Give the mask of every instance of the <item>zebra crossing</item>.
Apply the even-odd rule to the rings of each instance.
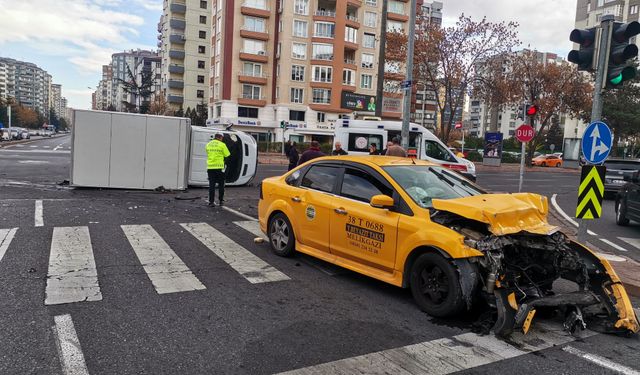
[[[48,269],[46,280],[44,305],[50,305],[98,301],[103,299],[99,275],[99,269],[96,265],[89,226],[54,227],[50,240]],[[138,225],[121,225],[119,228],[156,292],[162,294],[198,291],[207,289],[206,285],[199,279],[152,225],[142,224]],[[289,276],[274,267],[223,233],[207,223],[182,223],[178,225],[197,240],[242,277],[252,284],[276,282],[290,280]],[[7,252],[11,251],[11,244],[19,232],[19,227],[9,229],[0,229],[0,263]],[[259,231],[258,222],[235,222],[238,227],[254,235]]]

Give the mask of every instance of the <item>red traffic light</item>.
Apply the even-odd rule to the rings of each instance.
[[[536,115],[538,111],[538,107],[536,105],[532,105],[528,107],[526,111],[527,116],[534,116]]]

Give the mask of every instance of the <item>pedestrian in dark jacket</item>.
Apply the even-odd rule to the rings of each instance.
[[[298,162],[298,166],[310,160],[320,157],[325,156],[325,154],[320,150],[320,146],[318,142],[316,141],[312,141],[310,145],[310,148],[303,153],[300,158]]]
[[[332,152],[331,154],[332,156],[343,155],[348,155],[348,152],[343,149],[341,144],[340,142],[336,142],[335,144],[335,148]]]
[[[394,137],[392,141],[392,145],[388,146],[387,151],[385,155],[387,156],[406,157],[407,157],[407,153],[405,149],[399,144],[399,139]]]
[[[376,143],[371,143],[369,149],[369,155],[380,155],[380,152],[377,148],[377,147]]]
[[[293,142],[289,147],[289,150],[288,155],[289,161],[288,170],[292,170],[294,168],[298,165],[299,158],[299,154],[297,148],[297,143]]]
[[[284,151],[286,156],[289,156],[289,152],[291,148],[292,144],[292,143],[290,140],[286,142],[284,146]]]

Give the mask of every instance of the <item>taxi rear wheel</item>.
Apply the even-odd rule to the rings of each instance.
[[[277,255],[285,257],[293,255],[295,248],[295,239],[292,227],[286,215],[277,212],[271,219],[269,223],[269,239],[272,251]]]
[[[446,317],[454,315],[461,312],[464,307],[461,288],[457,272],[453,265],[440,255],[435,253],[425,253],[417,258],[411,269],[410,280],[410,285],[413,297],[421,310],[435,317]]]

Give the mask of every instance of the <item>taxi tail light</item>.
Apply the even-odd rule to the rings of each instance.
[[[463,172],[467,172],[467,167],[466,165],[456,164],[442,164],[442,166],[448,168],[452,170]]]

